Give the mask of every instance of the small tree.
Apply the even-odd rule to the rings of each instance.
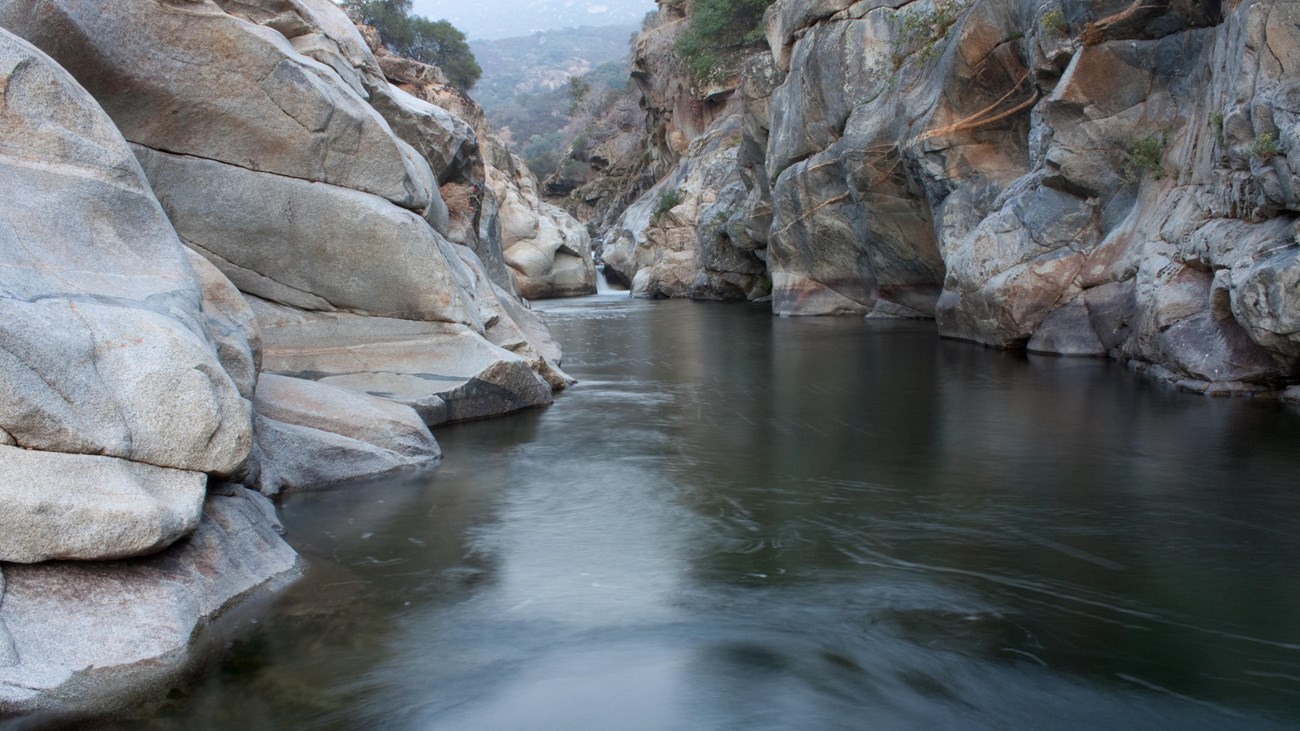
[[[343,7],[357,21],[375,27],[386,47],[394,53],[441,68],[451,84],[467,92],[481,77],[482,71],[466,41],[464,34],[446,20],[436,21],[412,14],[412,0],[344,0]]]
[[[698,79],[706,79],[722,73],[723,55],[726,51],[756,44],[762,40],[764,31],[762,23],[764,12],[773,0],[697,0],[692,6],[690,19],[686,29],[677,39],[677,50],[691,75]]]

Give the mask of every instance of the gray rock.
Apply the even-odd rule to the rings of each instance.
[[[0,216],[5,222],[0,238],[0,362],[0,427],[19,445],[30,449],[108,455],[179,469],[230,474],[245,458],[251,444],[250,408],[219,363],[207,329],[200,288],[185,252],[120,134],[91,97],[45,55],[8,33],[0,33],[0,73],[6,88],[0,115],[8,152],[0,162]]]
[[[398,471],[436,465],[442,455],[434,438],[416,412],[407,406],[322,383],[265,373],[259,380],[256,403],[256,437],[261,453],[260,476],[257,486],[263,493],[274,494],[283,489],[310,489],[350,480],[375,477]]]
[[[489,277],[482,262],[474,252],[466,247],[455,247],[455,251],[472,274],[477,302],[481,305],[480,316],[489,325],[484,335],[489,342],[527,360],[534,371],[557,391],[577,382],[561,370],[562,352],[539,315],[516,296],[500,287]]]
[[[296,491],[322,488],[345,482],[381,477],[399,472],[436,465],[439,460],[437,450],[423,458],[410,458],[369,441],[350,438],[325,430],[285,423],[258,415],[255,424],[261,460],[259,477],[254,486],[264,494],[273,495],[285,490]],[[414,416],[416,412],[403,406]]]
[[[2,619],[0,619],[0,668],[13,666],[18,663],[19,659],[11,637],[10,637]],[[0,569],[0,605],[2,605],[5,591],[5,581],[3,571]]]
[[[299,311],[258,300],[252,300],[264,336],[264,371],[322,382],[412,406],[428,424],[481,418],[552,403],[551,386],[534,372],[528,361],[495,345],[464,325],[360,316],[342,313],[315,313]]]
[[[1107,351],[1093,330],[1090,314],[1081,295],[1071,304],[1052,311],[1045,319],[1027,343],[1027,351],[1079,356],[1105,356]]]
[[[339,187],[248,170],[208,160],[167,154],[136,146],[136,151],[156,192],[182,239],[212,262],[244,292],[306,309],[347,310],[390,316],[464,323],[480,326],[462,294],[439,245],[441,237],[418,216],[373,195]]]
[[[55,453],[0,446],[0,462],[5,468],[0,485],[0,503],[6,507],[0,514],[0,561],[31,563],[56,559],[114,559],[154,553],[193,531],[199,520],[207,479],[203,473],[158,467],[111,457]]]
[[[230,376],[245,399],[252,400],[261,360],[261,336],[257,326],[256,315],[233,283],[205,258],[191,250],[187,250],[189,261],[195,272],[202,290],[203,310],[207,323],[207,333],[216,344],[219,361]]]
[[[192,537],[157,555],[125,562],[14,564],[5,566],[5,588],[0,607],[0,620],[7,629],[19,662],[0,669],[0,715],[52,710],[62,712],[107,712],[124,706],[143,694],[155,693],[185,666],[190,648],[202,637],[198,631],[257,589],[281,587],[298,572],[298,557],[264,519],[264,498],[251,491],[236,487],[229,495],[212,495],[203,506],[203,518]]]
[[[0,4],[0,24],[48,52],[97,98],[129,141],[156,149],[224,162],[231,165],[369,192],[412,210],[425,211],[436,186],[428,165],[411,147],[394,136],[384,119],[331,68],[299,53],[282,32],[228,14],[213,2],[158,3],[151,0],[125,0],[107,14],[96,0],[6,0]]]

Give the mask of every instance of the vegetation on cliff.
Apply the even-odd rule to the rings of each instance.
[[[764,39],[763,14],[773,0],[697,0],[692,6],[686,30],[677,39],[677,51],[692,77],[698,80],[708,80],[728,75],[736,70],[726,62],[729,56],[757,45]]]
[[[471,89],[481,76],[482,71],[462,32],[445,20],[433,20],[412,14],[412,0],[345,0],[342,5],[354,19],[377,29],[386,47],[395,53],[442,69],[450,83],[464,91]]]

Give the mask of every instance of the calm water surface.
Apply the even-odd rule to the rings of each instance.
[[[306,576],[193,687],[179,690],[146,728],[547,730],[986,729],[1300,729],[1300,409],[1245,400],[1208,400],[1145,383],[1108,361],[1029,357],[936,339],[932,324],[833,319],[774,320],[763,307],[592,297],[544,305],[578,384],[547,410],[439,430],[445,464],[422,479],[288,497],[282,508],[289,539],[306,559]]]

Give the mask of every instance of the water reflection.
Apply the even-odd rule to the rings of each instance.
[[[1106,361],[1026,357],[935,339],[932,325],[839,319],[773,320],[762,308],[593,297],[547,304],[548,315],[581,383],[546,411],[441,430],[446,462],[431,480],[295,496],[283,508],[291,539],[309,560],[309,576],[253,634],[146,726],[272,728],[573,729],[1295,728],[1300,725],[1300,591],[1300,492],[1295,491],[1300,414],[1275,404],[1203,399],[1146,384]]]

